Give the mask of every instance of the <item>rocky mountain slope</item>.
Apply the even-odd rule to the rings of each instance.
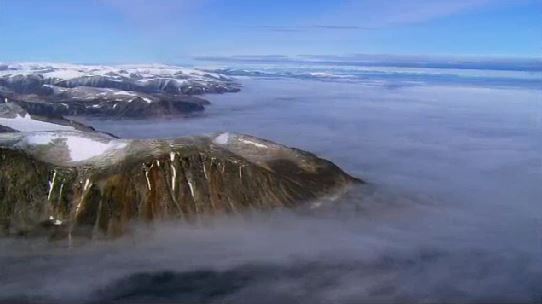
[[[268,209],[278,207],[292,207],[304,202],[313,201],[342,192],[351,184],[361,182],[345,173],[336,166],[309,153],[245,135],[225,133],[216,135],[166,140],[131,140],[115,139],[103,134],[73,131],[44,132],[0,133],[0,221],[3,233],[28,235],[44,233],[53,237],[82,236],[90,237],[119,235],[126,231],[129,223],[171,219],[195,220],[206,215],[240,212],[253,209]]]
[[[31,114],[36,115],[85,115],[142,118],[152,116],[177,115],[202,111],[208,102],[196,95],[211,93],[237,92],[241,88],[233,79],[221,74],[206,72],[199,70],[166,65],[144,65],[100,66],[38,63],[0,64],[0,101],[15,101]]]

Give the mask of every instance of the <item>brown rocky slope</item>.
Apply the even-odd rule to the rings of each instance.
[[[174,219],[193,220],[205,215],[236,213],[254,209],[263,210],[278,207],[291,207],[346,191],[349,185],[362,182],[345,173],[331,162],[321,159],[310,153],[290,148],[246,135],[224,133],[217,135],[165,140],[133,140],[115,139],[103,134],[72,131],[0,133],[0,222],[4,235],[31,235],[40,233],[55,237],[78,236],[92,237],[122,235],[128,228],[130,223]]]

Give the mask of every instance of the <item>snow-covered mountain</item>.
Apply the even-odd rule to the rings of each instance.
[[[7,86],[13,85],[28,79],[33,80],[33,84],[37,85],[39,80],[47,87],[52,89],[56,87],[69,88],[80,86],[101,87],[115,89],[124,89],[147,93],[155,93],[160,92],[184,94],[196,94],[211,93],[234,92],[239,90],[239,86],[229,77],[221,74],[202,71],[201,70],[169,65],[156,64],[144,65],[122,65],[114,66],[92,65],[82,65],[55,63],[15,63],[13,64],[0,64],[0,84]],[[19,87],[12,88],[21,91],[32,88],[23,86]]]
[[[0,101],[16,101],[31,114],[42,115],[96,115],[122,117],[140,117],[183,114],[203,110],[206,101],[193,95],[213,93],[237,92],[241,88],[233,79],[222,74],[169,65],[124,65],[118,66],[84,65],[49,63],[16,63],[12,64],[0,64]]]

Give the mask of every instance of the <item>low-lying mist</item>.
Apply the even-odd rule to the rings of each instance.
[[[7,303],[15,299],[51,303],[165,302],[212,303],[284,303],[467,302],[532,302],[540,296],[541,262],[534,248],[536,240],[508,224],[491,228],[496,220],[459,209],[443,209],[420,197],[397,196],[393,191],[379,191],[371,187],[354,190],[345,200],[318,210],[278,211],[268,214],[256,213],[233,217],[209,219],[197,224],[179,224],[167,223],[152,227],[133,226],[134,233],[114,242],[104,241],[69,249],[64,242],[53,243],[15,240],[2,240],[0,258],[3,268],[0,281],[3,301]]]
[[[99,129],[124,137],[174,137],[220,131],[247,133],[311,151],[336,163],[348,172],[369,182],[369,186],[360,186],[339,201],[314,209],[284,210],[202,220],[195,224],[165,223],[151,227],[134,225],[133,233],[115,241],[99,241],[69,249],[63,242],[11,239],[0,240],[0,302],[179,303],[396,303],[415,302],[484,303],[537,302],[542,299],[542,114],[539,91],[507,89],[416,86],[395,88],[296,80],[246,80],[242,93],[208,97],[213,103],[203,115],[189,119],[156,121],[86,121]]]

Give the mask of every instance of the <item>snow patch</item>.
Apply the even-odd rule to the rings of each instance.
[[[248,144],[253,145],[259,148],[269,148],[266,145],[255,142],[250,140],[244,139],[239,139],[239,141],[245,144]]]
[[[53,221],[53,225],[58,226],[62,225],[64,223],[61,220],[57,219],[56,220],[53,216],[49,216],[49,221]]]
[[[229,140],[230,134],[226,132],[219,135],[213,139],[213,143],[216,144],[221,145],[225,145],[229,143]]]
[[[40,133],[36,134],[31,134],[25,137],[26,144],[33,145],[47,145],[58,139],[64,140],[70,152],[70,159],[73,161],[83,161],[103,154],[108,151],[121,149],[125,147],[126,143],[112,141],[105,143],[89,138],[80,136],[70,135],[63,135],[52,133]]]
[[[70,150],[71,159],[74,161],[80,161],[104,154],[106,151],[114,149],[122,149],[127,145],[124,143],[103,143],[86,138],[82,137],[69,136],[67,139],[67,143]]]
[[[138,95],[132,92],[124,91],[117,91],[113,93],[113,95],[117,95],[130,96],[138,96]]]

